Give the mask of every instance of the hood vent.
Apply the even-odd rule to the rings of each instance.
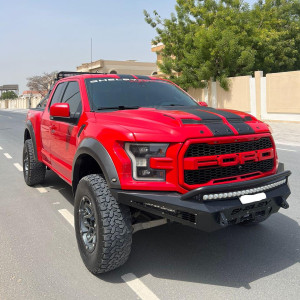
[[[185,124],[202,124],[202,121],[201,120],[189,119],[181,119],[182,123]]]

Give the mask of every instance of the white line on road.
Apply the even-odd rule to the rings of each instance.
[[[9,153],[4,153],[4,156],[8,159],[12,159],[12,158]]]
[[[3,149],[0,145],[0,150],[4,150]]]
[[[74,227],[74,218],[72,214],[66,209],[61,209],[57,211],[69,222],[72,227]]]
[[[143,300],[159,300],[159,299],[147,286],[132,273],[129,273],[122,276],[121,277],[126,284]]]
[[[282,148],[278,148],[277,146],[277,150],[287,151],[292,152],[298,152],[295,150]]]
[[[23,171],[23,167],[18,163],[14,163],[14,165],[21,173]]]
[[[47,193],[47,190],[43,187],[39,185],[37,185],[36,188],[40,193]]]

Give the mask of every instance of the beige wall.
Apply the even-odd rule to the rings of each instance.
[[[29,99],[24,98],[10,99],[4,100],[0,100],[0,109],[20,109],[35,108],[40,101],[41,99],[41,97],[32,97],[30,100],[31,105],[29,106]]]
[[[267,113],[300,113],[300,71],[296,71],[292,72],[276,73],[266,74],[266,83]]]
[[[226,91],[222,88],[221,88],[219,82],[215,83],[216,95],[216,108],[223,108],[240,110],[250,112],[250,76],[240,76],[242,77],[229,78],[230,90]],[[207,102],[209,106],[214,106],[212,97],[213,97],[212,83],[209,82],[208,89],[201,89],[189,88],[188,92],[195,100],[199,101],[203,101]]]
[[[190,95],[196,100],[199,102],[200,101],[206,101],[204,100],[205,98],[205,89],[200,89],[190,88],[188,91],[189,95]]]
[[[220,108],[235,109],[250,112],[250,76],[241,76],[239,77],[229,78],[229,84],[230,88],[229,91],[225,91],[217,81],[217,107]]]

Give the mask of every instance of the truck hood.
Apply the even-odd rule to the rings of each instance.
[[[171,106],[173,107],[151,108],[143,108],[137,109],[95,113],[96,120],[109,127],[118,125],[130,131],[134,134],[136,140],[142,142],[146,141],[163,142],[182,142],[191,138],[199,138],[212,137],[246,135],[269,132],[269,127],[264,123],[258,120],[250,114],[232,110],[219,109],[215,109],[207,107],[194,107]]]

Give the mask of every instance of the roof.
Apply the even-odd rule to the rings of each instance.
[[[2,91],[11,90],[19,90],[19,86],[16,84],[10,84],[8,85],[4,85],[0,86],[0,90]]]

